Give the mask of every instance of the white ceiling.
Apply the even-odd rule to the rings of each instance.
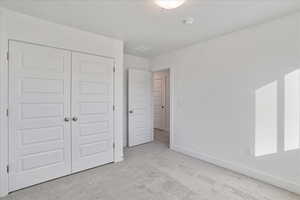
[[[67,25],[92,32],[121,39],[125,41],[125,51],[130,54],[147,57],[150,57],[189,45],[196,42],[204,40],[254,24],[260,23],[270,19],[297,11],[300,7],[300,0],[189,0],[182,6],[174,10],[163,11],[154,4],[154,0],[0,0],[0,6],[58,23]],[[187,17],[192,17],[196,20],[193,25],[184,25],[181,21]]]

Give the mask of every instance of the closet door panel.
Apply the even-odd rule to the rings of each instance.
[[[72,172],[75,172],[109,163],[113,161],[113,76],[113,70],[114,62],[112,59],[78,53],[72,53],[72,136]]]
[[[70,98],[71,54],[70,52],[42,46],[18,42],[10,41],[9,46],[10,59],[9,62],[9,164],[10,168],[9,179],[9,187],[10,191],[16,190],[62,176],[66,175],[71,173],[71,147],[70,122],[65,122],[64,118],[70,116]]]

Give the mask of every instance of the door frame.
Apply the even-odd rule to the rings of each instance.
[[[123,95],[119,92],[123,90],[123,85],[122,87],[117,83],[124,82],[119,78],[124,76],[122,75],[123,70],[122,66],[119,66],[119,58],[101,55],[94,53],[64,48],[43,44],[36,42],[25,41],[13,39],[8,38],[5,33],[0,33],[0,197],[4,197],[10,193],[9,188],[9,145],[9,113],[7,112],[10,107],[9,94],[10,89],[9,80],[9,51],[10,41],[12,41],[30,44],[40,46],[58,49],[72,52],[76,52],[81,53],[113,59],[114,64],[113,87],[114,94],[113,99],[115,107],[113,116],[114,124],[113,130],[114,152],[114,162],[119,162],[123,161],[123,137],[120,141],[119,133],[124,134],[118,130],[123,128],[123,126],[119,127],[122,120],[120,120],[120,115],[124,116],[123,115],[122,110],[122,105],[123,99],[118,98]],[[2,29],[2,25],[0,20],[0,22],[0,26]],[[120,154],[120,145],[122,146]]]
[[[174,99],[174,80],[175,82],[174,73],[174,69],[171,68],[173,67],[169,67],[165,66],[166,67],[161,67],[154,69],[150,70],[153,72],[151,73],[167,70],[169,70],[169,83],[170,103],[169,107],[170,113],[169,119],[170,118],[169,136],[170,141],[169,148],[172,149],[173,149],[174,145],[174,139],[173,141],[174,135]],[[154,115],[152,116],[154,117]],[[152,119],[154,120],[154,118]]]

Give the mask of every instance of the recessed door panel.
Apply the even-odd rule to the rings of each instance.
[[[75,172],[105,164],[113,161],[113,71],[114,61],[111,59],[78,53],[72,53],[72,114],[73,118],[72,125],[72,171]]]
[[[9,46],[10,57],[9,64],[9,108],[10,112],[9,121],[9,164],[10,168],[9,179],[9,190],[12,191],[62,176],[69,174],[71,171],[71,146],[70,123],[65,123],[64,118],[70,115],[70,97],[71,53],[63,50],[18,42],[10,41]]]

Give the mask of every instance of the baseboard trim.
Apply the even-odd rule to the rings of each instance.
[[[284,189],[297,194],[300,194],[300,185],[296,184],[297,183],[287,181],[282,179],[282,178],[271,175],[264,172],[246,167],[239,164],[223,160],[221,160],[211,156],[202,154],[193,150],[177,146],[178,145],[172,145],[171,149],[173,150],[190,156],[210,163],[233,171],[256,179],[261,181]]]

